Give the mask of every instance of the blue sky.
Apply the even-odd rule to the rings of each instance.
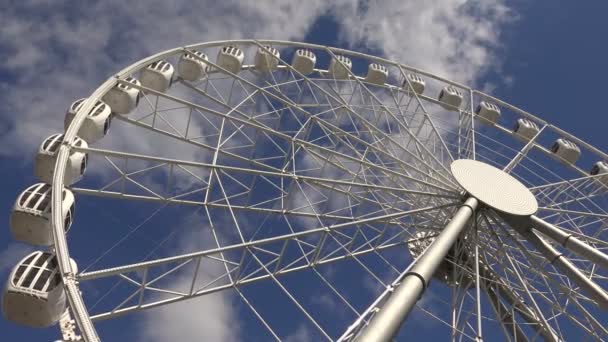
[[[0,110],[0,161],[3,171],[0,207],[4,213],[6,229],[0,230],[0,279],[6,279],[11,266],[28,251],[28,247],[14,242],[8,229],[8,217],[16,195],[35,181],[32,164],[36,147],[44,137],[62,128],[64,110],[71,102],[92,92],[100,82],[129,63],[163,49],[201,41],[236,38],[290,39],[342,47],[392,58],[476,87],[532,113],[573,134],[604,151],[608,151],[606,132],[608,117],[604,112],[607,49],[604,43],[608,25],[604,18],[608,5],[601,1],[590,1],[583,4],[571,2],[475,1],[388,1],[371,4],[343,1],[277,2],[279,6],[246,4],[235,0],[218,5],[213,2],[192,4],[186,1],[127,4],[120,1],[94,2],[76,5],[30,0],[0,4],[0,22],[5,23],[0,35],[0,56],[4,62],[0,69],[0,100],[4,105]],[[81,230],[70,240],[70,246],[76,253],[92,249],[83,264],[88,264],[119,236],[104,236],[101,226],[93,227],[99,231],[86,232],[85,227],[74,227]],[[99,324],[107,340],[124,340],[142,336],[141,328],[156,321],[148,315],[142,320],[129,316],[124,319]],[[56,329],[30,330],[0,319],[0,330],[4,336],[17,340],[51,340],[59,337]],[[217,321],[220,326],[233,317],[241,317],[240,332],[244,332],[255,319],[239,306],[236,310],[218,313]],[[129,215],[123,214],[120,224],[134,226],[156,208],[142,205]],[[295,338],[312,338],[287,319],[269,311],[268,315],[283,319]],[[78,206],[78,215],[101,215],[95,203]],[[150,229],[148,245],[163,238],[162,230]],[[165,211],[156,224],[169,223],[178,212]],[[136,249],[121,252],[135,259],[142,256]],[[106,211],[118,210],[121,204],[108,201]],[[208,305],[222,305],[224,297],[209,300]],[[216,336],[234,337],[218,331]]]

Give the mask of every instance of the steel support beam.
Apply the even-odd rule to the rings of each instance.
[[[377,314],[373,317],[368,326],[364,328],[357,340],[366,342],[379,341],[391,341],[397,334],[402,324],[426,289],[431,278],[467,225],[468,221],[473,215],[478,205],[477,199],[470,197],[464,203],[436,239],[425,251],[412,268],[404,277],[401,283],[396,286],[393,293],[382,306]]]
[[[517,313],[546,341],[561,341],[556,333],[546,322],[544,318],[539,318],[529,306],[518,299],[516,295],[512,291],[501,279],[496,273],[483,264],[479,269],[481,280],[494,309],[506,314],[511,317],[507,317],[499,316],[508,320],[502,322],[513,328],[513,324],[516,326],[513,331],[516,341],[526,341],[519,336],[521,331],[517,323],[514,319],[513,313]],[[500,301],[500,298],[504,299],[514,310],[513,312],[507,310]]]
[[[522,235],[532,244],[554,265],[563,271],[568,277],[571,280],[586,291],[591,298],[596,301],[599,306],[604,309],[608,309],[608,294],[596,283],[590,279],[564,256],[547,242],[538,236],[536,232],[532,229],[521,231]]]
[[[497,317],[498,317],[499,321],[510,335],[515,338],[515,341],[529,342],[527,337],[519,325],[515,320],[513,313],[513,311],[509,311],[503,304],[500,300],[498,293],[493,289],[489,287],[486,287],[486,292]]]
[[[534,215],[530,217],[532,225],[535,229],[556,242],[559,243],[567,249],[580,256],[584,257],[607,270],[608,270],[608,255],[593,247],[578,239],[571,234],[566,232],[559,228]]]

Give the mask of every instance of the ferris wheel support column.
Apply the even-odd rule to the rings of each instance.
[[[571,280],[586,291],[597,303],[602,309],[608,309],[608,293],[602,289],[599,285],[590,279],[578,268],[547,242],[537,235],[537,233],[532,230],[520,230],[520,233],[533,245],[554,265],[563,271],[568,277]]]
[[[567,249],[581,256],[585,257],[589,260],[606,269],[608,269],[608,255],[593,247],[578,239],[571,234],[568,233],[553,225],[534,215],[531,215],[530,219],[534,228],[548,237],[557,242]]]
[[[392,294],[382,306],[379,311],[371,320],[368,326],[364,328],[357,340],[366,342],[379,341],[390,341],[396,336],[402,324],[426,289],[431,278],[449,251],[463,231],[477,208],[479,203],[475,197],[469,197],[434,241],[424,252],[413,267],[410,272],[406,273],[401,283],[396,286]]]

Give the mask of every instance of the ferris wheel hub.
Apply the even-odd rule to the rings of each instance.
[[[487,206],[506,214],[516,216],[529,216],[535,214],[538,209],[538,204],[534,196],[527,187],[518,180],[509,174],[491,165],[479,161],[466,159],[452,161],[451,168],[451,172],[458,183],[464,190]]]

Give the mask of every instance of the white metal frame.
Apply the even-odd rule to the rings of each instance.
[[[235,288],[243,299],[247,300],[237,287],[262,279],[271,279],[289,295],[277,277],[282,274],[350,257],[355,258],[366,253],[377,253],[381,250],[406,244],[400,232],[380,231],[366,243],[351,251],[356,235],[364,234],[356,225],[371,222],[391,222],[400,225],[402,229],[408,229],[407,223],[398,220],[407,215],[417,215],[430,227],[436,227],[435,221],[444,223],[451,213],[429,214],[459,204],[458,189],[451,179],[446,163],[459,158],[483,158],[475,148],[480,145],[477,139],[479,133],[473,115],[473,98],[487,99],[500,106],[539,124],[541,131],[503,165],[506,171],[513,172],[519,168],[521,172],[528,172],[529,167],[520,163],[528,161],[528,154],[533,151],[550,154],[547,149],[537,144],[537,137],[547,131],[567,138],[603,160],[608,160],[608,155],[581,140],[530,114],[498,99],[465,86],[424,71],[381,58],[351,51],[310,44],[268,40],[235,40],[204,43],[168,50],[146,58],[124,69],[103,83],[80,108],[74,120],[65,133],[64,141],[59,151],[53,180],[52,219],[55,247],[69,303],[78,327],[86,341],[99,341],[92,321],[174,302],[228,288]],[[401,161],[407,171],[397,171],[318,146],[297,135],[293,138],[271,129],[255,119],[246,120],[237,116],[245,114],[237,107],[231,108],[228,114],[136,85],[130,85],[152,95],[168,99],[197,111],[201,111],[246,127],[254,128],[274,137],[292,140],[292,149],[303,150],[320,157],[325,154],[374,168],[388,177],[406,180],[413,188],[382,186],[372,187],[388,194],[400,194],[407,202],[424,198],[428,205],[411,211],[404,211],[397,205],[387,204],[383,214],[346,223],[327,226],[321,225],[304,233],[293,233],[253,242],[243,241],[238,245],[226,246],[191,254],[156,260],[104,270],[77,273],[72,268],[61,215],[61,193],[67,159],[71,150],[80,150],[90,153],[123,160],[142,159],[156,163],[158,167],[183,168],[190,167],[211,169],[208,184],[216,178],[218,186],[222,187],[219,174],[234,172],[254,173],[260,177],[276,177],[289,179],[300,188],[308,183],[323,187],[349,192],[354,188],[367,188],[371,187],[355,172],[352,177],[359,180],[350,182],[300,175],[293,171],[269,168],[265,163],[258,164],[267,170],[242,169],[216,164],[200,163],[73,146],[72,142],[88,113],[94,105],[106,92],[132,74],[155,61],[195,50],[225,46],[226,45],[248,46],[264,49],[266,45],[310,49],[324,52],[334,58],[338,54],[387,66],[400,72],[399,76],[411,87],[405,74],[412,72],[446,85],[453,85],[469,93],[469,108],[459,110],[460,120],[457,148],[450,148],[454,144],[443,138],[440,125],[426,107],[439,104],[432,94],[428,96],[411,92],[416,111],[422,113],[424,118],[417,131],[428,129],[434,145],[430,148],[427,141],[422,141],[403,124],[401,128],[410,134],[411,139],[407,146],[402,146],[389,135],[381,136],[385,141],[394,145],[409,157],[410,161]],[[404,288],[405,280],[418,290],[407,295],[409,304],[405,307],[398,305],[399,315],[389,315],[390,310],[381,309],[375,316],[365,319],[365,313],[357,313],[360,318],[358,322],[364,325],[370,322],[367,330],[361,330],[368,336],[381,334],[386,337],[394,336],[404,317],[413,309],[419,294],[423,292],[433,272],[461,232],[476,206],[468,202],[471,213],[452,222],[457,227],[439,248],[437,246],[451,230],[446,228],[433,245],[411,269],[403,273],[398,282],[387,288],[387,294],[398,288]],[[604,209],[590,201],[591,196],[602,196],[606,191],[595,178],[573,164],[571,168],[584,177],[577,180],[558,181],[532,189],[540,200],[541,208],[540,219],[563,220],[566,224],[584,218],[606,219],[608,215]],[[220,262],[227,268],[224,276],[230,279],[229,285],[215,286],[211,284],[201,289],[191,288],[190,293],[174,293],[174,299],[151,303],[142,303],[144,290],[168,292],[154,286],[158,279],[145,279],[141,282],[129,278],[126,273],[136,270],[143,271],[145,275],[151,267],[168,264],[173,265],[167,275],[190,263],[200,263],[202,258]],[[78,282],[108,276],[118,276],[139,288],[131,296],[141,296],[137,306],[123,307],[130,297],[110,312],[90,316],[78,288]],[[496,247],[506,249],[505,258],[497,256],[489,258],[490,251],[474,250],[475,266],[472,276],[476,285],[477,324],[475,338],[481,339],[481,325],[482,313],[479,307],[481,287],[486,289],[496,313],[505,312],[505,305],[497,296],[498,290],[490,290],[492,283],[484,283],[480,278],[479,257],[488,258],[487,264],[514,271],[496,275],[500,277],[512,278],[516,274],[519,260],[511,256],[514,252],[502,246]],[[194,202],[157,194],[148,189],[149,195],[139,195],[95,189],[73,188],[75,193],[154,201],[166,203],[217,206],[227,208],[231,211],[246,210],[271,212],[272,209],[241,207],[228,203]],[[233,74],[211,61],[204,61],[211,67],[250,87],[257,88],[255,92],[282,103],[313,121],[315,116],[304,107],[296,105],[272,92],[272,84],[265,88],[248,82],[243,76]],[[298,245],[304,245],[303,236],[320,233],[321,237],[304,256],[304,264],[282,265],[281,252],[290,241],[296,241]],[[118,119],[203,148],[215,151],[215,155],[230,152],[206,145],[188,137],[187,133],[165,131],[140,121],[124,117]],[[350,72],[349,85],[369,96],[372,104],[385,111],[389,117],[408,114],[394,112],[369,90],[364,78]],[[607,256],[583,241],[567,239],[561,243],[567,248],[571,248],[605,266]],[[335,239],[342,229],[349,229],[356,228],[350,238],[352,244],[337,249],[335,254],[320,256],[326,239]],[[318,86],[317,91],[338,104],[365,127],[373,127],[372,123],[351,108],[347,98]],[[240,263],[235,263],[224,257],[223,252],[241,249],[244,261],[246,255],[259,263],[258,270],[265,271],[246,274],[240,272]],[[559,337],[559,330],[554,333],[548,318],[542,317],[541,309],[537,306],[530,310],[526,317],[533,317],[543,336]],[[351,139],[355,142],[368,145],[368,149],[389,159],[395,158],[378,147],[370,144],[350,133],[325,123],[328,127],[344,136],[335,139]],[[582,296],[571,297],[577,308],[583,312],[582,317],[594,327],[590,334],[606,334],[605,330],[600,329],[590,313],[585,313],[583,304],[587,299]],[[567,232],[597,246],[605,241],[595,240],[571,227],[561,227],[556,230],[548,229],[542,232],[551,236],[552,232],[560,236]],[[490,235],[486,233],[479,235],[480,240],[497,238],[517,244],[520,240],[504,227]],[[291,73],[315,86],[314,77],[300,74],[281,58],[278,69]],[[536,274],[545,285],[555,280],[548,279],[556,276],[558,283],[565,281],[557,271],[544,274]],[[517,327],[517,317],[511,313],[499,319],[504,327]],[[573,202],[582,202],[587,211],[564,209],[564,205]],[[329,337],[297,300],[292,298],[295,304],[316,325],[325,337]],[[573,266],[587,280],[594,277],[595,268],[579,269]],[[555,192],[567,188],[569,197],[555,203]],[[320,214],[303,210],[295,211],[290,214],[318,218]],[[263,262],[256,253],[276,254],[272,262]],[[402,82],[379,86],[398,93]],[[488,215],[484,224],[498,225],[499,218]],[[278,242],[278,254],[261,246]],[[524,283],[525,291],[533,302],[538,296],[531,294],[542,290],[529,290]],[[352,172],[336,161],[327,160],[329,164],[348,172]],[[497,123],[493,128],[510,135],[512,131]],[[541,260],[540,254],[532,251],[525,255],[531,259]],[[257,311],[250,306],[262,323],[278,338]],[[213,97],[193,85],[193,90],[198,91],[213,101]],[[389,321],[392,330],[385,330],[379,326]],[[502,285],[507,288],[518,281],[510,279]],[[392,296],[380,297],[386,299],[383,307],[390,304]],[[129,178],[128,172],[123,172],[120,179],[124,181]],[[515,336],[522,336],[523,331],[516,331]],[[465,277],[466,271],[454,276]],[[218,105],[228,105],[216,99]],[[595,187],[590,197],[590,185]],[[387,316],[393,317],[390,321],[383,318]],[[519,301],[513,296],[511,303]],[[531,283],[530,287],[541,286]],[[253,68],[244,64],[243,68]],[[343,338],[348,336],[348,329]]]

